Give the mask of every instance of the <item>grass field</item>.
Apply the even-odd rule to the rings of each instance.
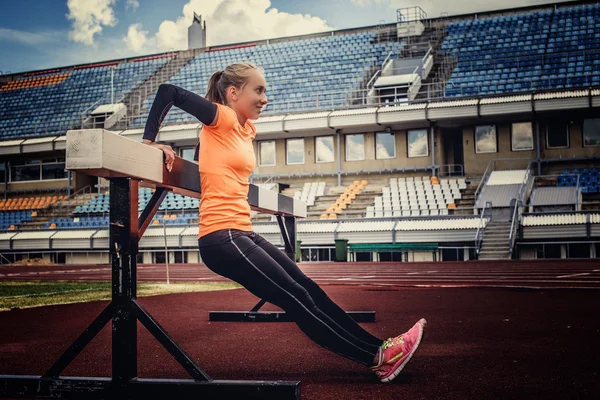
[[[111,282],[50,281],[18,281],[0,280],[0,311],[4,311],[22,308],[27,308],[48,305],[62,304],[111,299]],[[168,284],[164,283],[138,282],[137,289],[137,296],[141,297],[173,293],[196,292],[232,289],[242,287],[234,282],[174,283]]]

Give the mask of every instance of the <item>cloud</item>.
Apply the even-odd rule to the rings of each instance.
[[[69,33],[70,40],[88,45],[94,45],[94,36],[102,32],[104,26],[115,26],[117,22],[113,8],[116,0],[68,0],[67,4],[69,11],[67,18],[73,21],[71,30]]]
[[[134,33],[142,32],[142,25],[138,23],[133,29],[131,40],[129,33],[124,39],[130,49],[142,53],[161,51],[187,49],[187,31],[193,19],[194,12],[201,14],[207,25],[207,45],[212,46],[222,44],[266,39],[276,37],[296,35],[334,30],[324,19],[307,14],[290,14],[271,7],[271,0],[189,0],[182,9],[182,15],[175,20],[165,20],[160,24],[156,33],[150,36],[146,35],[144,43],[140,43],[141,36]]]
[[[364,143],[364,136],[359,134],[360,135],[346,135],[346,161],[362,160],[365,158]]]
[[[141,30],[141,23],[135,23],[137,24],[130,25],[128,29],[127,36],[123,39],[127,44],[128,48],[135,52],[140,52],[148,41],[147,35],[149,31]]]
[[[321,139],[316,138],[316,158],[317,162],[331,162],[335,160],[334,154],[333,141],[333,137],[329,136]]]
[[[139,6],[139,2],[136,0],[126,0],[126,10],[130,10],[130,9],[135,12],[138,8]]]
[[[372,4],[380,4],[390,0],[351,0],[352,3],[360,7],[365,7]]]
[[[26,46],[37,46],[41,44],[47,44],[56,43],[62,39],[64,33],[60,31],[52,31],[32,32],[0,27],[0,42],[4,41],[16,43]]]
[[[488,11],[498,9],[504,9],[537,5],[548,4],[548,0],[506,0],[499,5],[495,5],[488,0],[476,0],[456,2],[449,3],[447,0],[422,0],[418,5],[427,13],[428,17],[439,17],[441,13],[447,13],[450,15],[457,15],[482,11]],[[413,7],[416,3],[410,0],[350,0],[352,4],[360,7],[364,7],[373,5],[386,4],[393,9]],[[570,1],[568,0],[558,0],[557,2]]]
[[[418,131],[413,131],[412,134],[409,134],[408,142],[408,156],[411,157],[428,156],[428,139],[426,130],[420,130]]]

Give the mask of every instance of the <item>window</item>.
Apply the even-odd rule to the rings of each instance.
[[[276,166],[276,147],[274,139],[269,141],[263,141],[259,142],[259,166]]]
[[[419,157],[428,156],[428,144],[427,129],[418,129],[414,130],[407,130],[407,139],[408,157]]]
[[[376,159],[387,159],[396,158],[395,134],[386,132],[384,133],[376,133]]]
[[[286,151],[287,155],[287,164],[291,165],[294,164],[304,164],[304,141],[303,137],[298,139],[287,139],[286,144],[287,142],[287,147]]]
[[[569,127],[568,123],[561,122],[557,122],[549,121],[546,125],[546,149],[563,148],[569,148]]]
[[[10,166],[10,182],[35,181],[57,179],[64,179],[68,177],[67,172],[65,169],[65,159],[58,159],[36,160],[30,160],[26,161],[22,164]]]
[[[67,178],[67,172],[65,169],[65,162],[61,163],[52,163],[42,164],[42,180],[59,179],[63,179]]]
[[[6,167],[4,162],[0,162],[0,184],[2,184],[5,182],[6,172]]]
[[[334,136],[325,136],[321,137],[315,137],[315,147],[316,163],[334,162],[335,158],[334,153]]]
[[[511,127],[511,147],[512,151],[521,151],[534,150],[533,141],[532,122],[522,122],[520,123],[513,123]]]
[[[365,160],[364,134],[353,134],[351,135],[345,135],[346,149],[346,161],[354,161]]]
[[[187,147],[185,148],[181,148],[180,151],[180,157],[183,159],[190,161],[194,161],[194,159],[195,147]]]
[[[485,125],[481,126],[475,126],[475,147],[476,153],[493,153],[497,152],[497,142],[496,127],[493,125]]]
[[[583,147],[591,147],[600,146],[600,119],[585,119],[583,123]]]

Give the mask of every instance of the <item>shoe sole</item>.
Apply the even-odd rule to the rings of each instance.
[[[424,333],[424,329],[428,322],[422,317],[422,322],[419,326],[419,336],[417,341],[407,358],[391,373],[388,377],[380,379],[381,382],[388,383],[392,381],[396,377],[397,377],[404,367],[410,360],[415,353],[419,346],[423,337]]]

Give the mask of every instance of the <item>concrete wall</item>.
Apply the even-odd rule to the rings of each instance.
[[[536,159],[535,125],[533,129],[534,146],[533,150],[527,151],[512,151],[511,146],[511,124],[496,124],[497,148],[497,152],[493,153],[481,153],[477,154],[475,148],[475,126],[463,127],[463,140],[464,160],[465,174],[469,176],[480,176],[485,172],[490,160],[504,158],[521,158]],[[500,162],[496,165],[496,169],[505,169],[526,168],[528,161],[516,161],[511,164],[510,162]]]
[[[89,252],[87,253],[65,253],[65,264],[104,264],[109,263],[109,253],[99,253]]]
[[[537,152],[536,123],[533,127],[534,149],[529,151],[511,151],[511,123],[497,124],[497,136],[498,144],[496,153],[475,154],[475,126],[463,127],[463,134],[464,161],[466,174],[473,176],[481,175],[485,170],[490,160],[502,158],[522,158],[537,159]],[[600,147],[583,147],[583,120],[569,121],[569,147],[558,149],[546,149],[546,132],[544,123],[540,123],[539,138],[540,155],[541,159],[561,159],[566,160],[574,158],[591,157],[598,157],[600,153]],[[578,163],[556,167],[560,170],[567,167],[571,168],[580,166],[587,167],[589,163]],[[526,167],[527,161],[516,162],[511,166],[515,168]],[[510,162],[501,162],[497,164],[500,169],[509,168]],[[449,147],[449,143],[443,143],[444,146]]]
[[[189,263],[198,263],[199,261],[199,251],[197,250],[192,250],[187,252],[188,262]]]
[[[431,156],[432,146],[431,141],[428,137],[429,155],[422,157],[408,158],[407,141],[407,134],[405,130],[395,131],[396,157],[389,159],[376,159],[376,132],[366,132],[364,140],[365,159],[357,161],[346,161],[346,135],[341,134],[341,152],[341,170],[368,170],[398,168],[422,167],[431,165]],[[276,166],[259,166],[259,158],[258,141],[254,143],[257,162],[254,174],[272,174],[337,172],[337,139],[334,133],[334,162],[316,163],[315,146],[315,137],[304,137],[304,164],[287,165],[286,154],[286,139],[275,139],[276,161]],[[438,130],[435,135],[434,141],[438,144],[435,149],[437,158],[441,156],[440,135]]]
[[[583,127],[583,121],[576,121],[568,123],[569,131],[569,148],[553,149],[546,149],[546,132],[541,125],[540,130],[541,158],[559,158],[566,159],[580,157],[591,157],[600,155],[600,147],[583,147],[583,135],[582,131]]]

